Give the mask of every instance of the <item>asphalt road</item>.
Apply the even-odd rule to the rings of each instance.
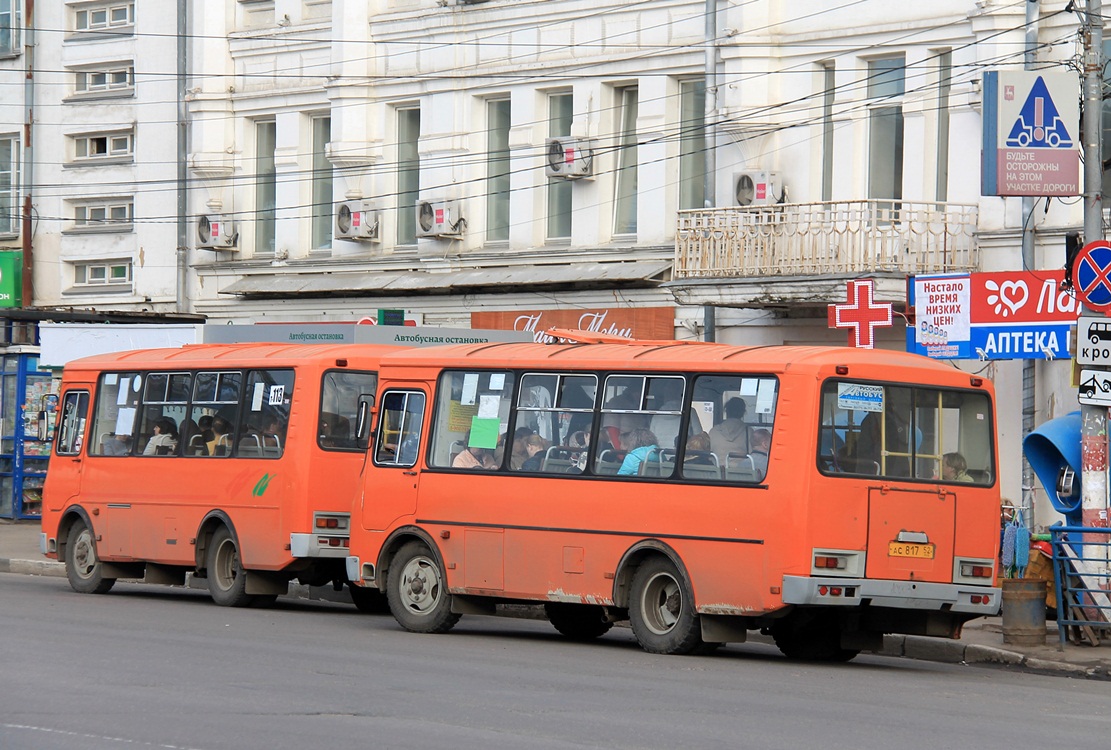
[[[709,657],[660,657],[641,652],[627,630],[616,629],[595,644],[569,644],[544,622],[468,616],[445,637],[403,633],[390,617],[360,615],[349,606],[281,599],[276,608],[236,610],[215,607],[204,592],[121,583],[107,596],[78,596],[60,579],[0,574],[0,746],[4,750],[304,750],[308,748],[784,748],[817,747],[907,750],[914,748],[1106,748],[1111,728],[1111,684],[1011,672],[999,669],[866,656],[844,665],[793,664],[764,642],[730,646]]]

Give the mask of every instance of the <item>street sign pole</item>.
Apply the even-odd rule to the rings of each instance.
[[[1103,74],[1102,0],[1087,0],[1084,15],[1084,42],[1085,46],[1083,80],[1084,111],[1089,115],[1083,118],[1084,186],[1084,239],[1087,244],[1103,239],[1102,213],[1102,178],[1101,125]],[[1085,527],[1108,527],[1108,487],[1107,476],[1108,454],[1107,433],[1108,407],[1084,403],[1081,408],[1082,522]],[[1098,550],[1093,546],[1084,546],[1084,556],[1108,555],[1107,549]],[[1106,559],[1102,566],[1106,572],[1109,566]]]

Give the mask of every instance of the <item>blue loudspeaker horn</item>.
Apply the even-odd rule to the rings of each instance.
[[[1055,509],[1065,515],[1068,525],[1082,525],[1081,496],[1081,416],[1079,411],[1045,422],[1030,433],[1023,441],[1023,452],[1045,490]]]

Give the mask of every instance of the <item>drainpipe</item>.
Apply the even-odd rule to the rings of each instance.
[[[1031,359],[1022,359],[1022,432],[1023,438],[1034,430],[1035,424],[1036,377],[1036,362]],[[1021,199],[1022,233],[1022,267],[1027,270],[1035,269],[1035,234],[1033,215],[1037,201],[1035,197],[1025,196]],[[1037,61],[1037,50],[1039,30],[1040,0],[1026,0],[1026,22],[1024,66],[1027,71],[1035,70]],[[1026,525],[1032,528],[1034,520],[1034,474],[1031,466],[1023,454],[1022,461],[1022,511],[1026,513]]]
[[[189,312],[189,301],[187,296],[188,252],[187,181],[188,131],[186,95],[187,56],[187,21],[186,17],[188,5],[186,0],[177,0],[177,121],[177,223],[176,272],[176,311],[180,313]]]
[[[34,0],[25,0],[24,21],[24,53],[25,71],[24,94],[25,119],[23,138],[23,152],[22,179],[24,187],[24,197],[21,236],[22,259],[21,304],[24,308],[32,307],[34,302],[32,224],[33,203],[32,198],[32,188],[34,184],[33,150],[34,100]]]
[[[717,110],[717,26],[717,0],[705,0],[705,97],[704,122],[704,207],[713,208],[716,203],[716,132],[714,126]],[[716,341],[715,315],[716,311],[713,306],[707,304],[704,308],[704,341]]]

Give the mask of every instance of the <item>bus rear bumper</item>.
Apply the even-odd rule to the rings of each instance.
[[[785,604],[853,607],[864,606],[963,613],[975,616],[993,616],[999,612],[1001,600],[1000,588],[959,584],[855,578],[784,576],[782,592]]]
[[[349,537],[345,535],[290,533],[290,555],[295,558],[346,558],[348,554]]]

